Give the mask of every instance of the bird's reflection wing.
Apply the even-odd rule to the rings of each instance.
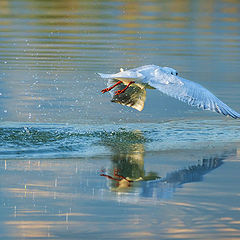
[[[146,83],[164,93],[181,101],[188,103],[189,105],[204,109],[204,110],[208,110],[223,114],[223,115],[230,116],[233,118],[240,118],[240,114],[235,111],[229,107],[215,96],[209,91],[205,88],[199,84],[185,79],[177,76],[174,76],[170,74],[166,74],[159,70],[159,72],[153,76],[145,79]]]
[[[146,91],[144,87],[143,87],[139,84],[131,84],[124,93],[117,95],[115,95],[115,91],[122,90],[125,86],[123,83],[118,85],[114,88],[114,89],[110,91],[111,97],[112,95],[112,100],[110,101],[117,103],[131,107],[139,111],[142,111],[144,107],[144,105],[146,98]],[[109,79],[108,82],[108,87],[112,86],[113,85],[118,81],[114,79]]]

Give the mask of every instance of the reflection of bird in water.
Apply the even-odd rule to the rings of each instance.
[[[100,174],[108,179],[109,189],[116,192],[128,192],[128,195],[132,197],[147,197],[151,198],[155,197],[158,198],[171,197],[176,188],[180,187],[183,184],[192,182],[201,181],[204,175],[222,165],[224,160],[230,155],[232,156],[232,152],[224,152],[221,154],[216,154],[203,158],[196,163],[184,168],[168,173],[163,177],[159,177],[158,172],[145,171],[144,160],[144,144],[147,140],[141,131],[137,130],[131,131],[120,129],[120,130],[106,134],[101,135],[101,144],[111,149],[112,153],[112,167],[107,170],[102,171]],[[160,166],[161,162],[159,162]]]
[[[144,144],[143,144],[146,140],[143,135],[141,131],[137,130],[131,131],[127,131],[123,130],[113,132],[109,135],[103,135],[101,141],[104,146],[108,146],[112,151],[112,156],[113,174],[107,174],[104,170],[101,175],[108,178],[112,180],[110,183],[111,185],[111,190],[120,191],[125,191],[127,188],[132,186],[132,184],[142,180],[153,180],[159,178],[156,172],[150,172],[146,173],[144,169]]]
[[[149,175],[143,177],[135,178],[125,177],[121,175],[119,175],[119,170],[114,168],[113,172],[113,176],[105,174],[105,173],[100,174],[100,176],[103,176],[116,182],[117,183],[114,189],[113,187],[112,190],[119,191],[125,190],[128,188],[132,187],[134,182],[135,183],[137,182],[144,181],[160,179],[161,178],[155,175],[150,173]]]
[[[198,164],[188,166],[188,167],[171,172],[167,173],[166,176],[161,178],[156,175],[149,178],[138,178],[138,179],[125,176],[122,176],[118,171],[114,170],[113,176],[105,174],[101,175],[110,179],[114,185],[111,185],[111,191],[124,192],[128,192],[129,196],[135,197],[154,198],[160,199],[165,198],[170,198],[175,191],[175,189],[181,187],[183,184],[188,183],[201,181],[204,175],[222,165],[224,160],[230,155],[226,153],[221,156],[211,156],[208,158],[204,158],[196,163]]]
[[[157,173],[151,172],[146,173],[144,169],[144,148],[143,144],[139,143],[131,143],[128,147],[124,148],[125,144],[124,143],[118,144],[114,143],[118,146],[113,148],[114,153],[112,157],[113,170],[113,174],[107,174],[104,172],[100,175],[112,180],[111,183],[111,190],[118,191],[122,191],[129,190],[126,188],[132,187],[134,183],[142,181],[150,180],[154,180],[159,178]]]
[[[137,68],[124,71],[121,68],[119,73],[113,74],[105,74],[99,73],[100,76],[105,79],[109,79],[108,84],[108,88],[102,90],[102,94],[109,91],[112,96],[112,101],[124,105],[135,108],[140,111],[144,108],[144,104],[146,97],[146,88],[157,89],[163,93],[196,107],[206,110],[210,110],[234,118],[240,118],[240,114],[229,107],[210,92],[199,84],[185,79],[178,76],[178,72],[174,69],[167,67],[161,67],[154,65],[148,65]],[[112,88],[116,90],[114,94]]]
[[[107,178],[117,182],[118,184],[117,188],[119,189],[124,188],[122,189],[129,187],[131,187],[131,182],[132,184],[134,180],[132,180],[129,178],[127,177],[126,179],[125,177],[118,174],[118,170],[114,168],[114,172],[113,176],[108,175],[104,173],[100,174],[100,176],[102,176],[107,177]]]
[[[227,159],[228,154],[224,154],[220,157],[216,156],[211,156],[208,158],[204,158],[195,165],[191,165],[185,168],[171,172],[166,174],[166,177],[162,178],[159,180],[146,182],[141,185],[142,189],[141,196],[144,197],[148,197],[157,196],[157,198],[166,198],[170,197],[175,190],[177,188],[184,184],[194,182],[202,181],[203,176],[213,170],[219,167],[223,164],[223,160]]]

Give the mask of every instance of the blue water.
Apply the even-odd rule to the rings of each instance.
[[[0,160],[1,184],[0,192],[1,222],[1,236],[5,239],[34,239],[53,239],[60,238],[77,239],[110,238],[115,234],[117,239],[159,239],[159,235],[164,239],[173,239],[177,238],[188,239],[218,239],[239,238],[239,161],[240,163],[239,148],[222,146],[210,148],[202,148],[198,150],[187,149],[153,152],[144,151],[144,139],[130,132],[122,133],[129,138],[133,138],[130,142],[116,134],[114,139],[118,138],[117,145],[113,144],[112,138],[105,134],[105,144],[112,148],[110,156],[100,155],[96,157],[76,158],[67,157],[60,159]],[[116,169],[118,174],[133,180],[127,185],[100,175],[104,174],[114,177]]]
[[[191,0],[177,1],[144,1],[120,0],[82,1],[0,0],[0,7],[0,239],[172,239],[240,239],[240,121],[190,107],[155,90],[147,89],[147,99],[142,112],[111,102],[110,94],[101,94],[101,89],[106,88],[106,83],[95,72],[111,73],[118,72],[120,68],[128,69],[148,64],[173,67],[178,71],[180,76],[197,82],[206,87],[230,107],[239,112],[240,92],[239,70],[240,60],[240,4],[239,0],[223,1],[197,1]]]
[[[126,152],[128,147],[134,144],[140,144],[144,146],[145,152],[169,151],[189,149],[198,150],[204,148],[212,148],[222,146],[237,146],[240,142],[240,127],[239,122],[231,119],[215,120],[198,120],[192,119],[186,120],[178,119],[180,120],[168,121],[159,123],[115,124],[87,125],[78,125],[48,124],[6,123],[1,125],[0,130],[0,159],[29,158],[57,158],[74,157],[79,158],[94,157],[100,155],[112,155],[112,149],[116,149],[120,152]]]

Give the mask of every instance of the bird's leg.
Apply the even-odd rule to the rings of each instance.
[[[106,88],[100,91],[103,93],[107,92],[111,90],[117,86],[118,85],[122,83],[122,81],[118,81],[117,83],[112,86],[108,88]]]
[[[119,170],[114,168],[114,176],[119,177],[117,178],[123,179],[130,183],[130,182],[134,182],[131,180],[130,180],[123,176],[118,174],[119,171],[117,171]]]
[[[116,95],[120,95],[118,94],[124,93],[131,84],[136,83],[134,81],[130,81],[126,87],[121,90],[116,91],[115,94]]]
[[[111,176],[106,174],[100,174],[100,176],[103,176],[108,178],[112,180],[120,182],[122,179],[122,177],[117,174],[118,172],[118,170],[114,168],[114,177]],[[119,178],[114,178],[117,177]]]
[[[130,182],[134,182],[130,180],[129,180],[123,176],[119,175],[118,174],[118,170],[114,168],[114,177],[113,177],[109,175],[104,174],[100,174],[100,176],[103,176],[115,181],[118,181],[119,182],[123,180],[123,179],[130,183]],[[118,178],[113,178],[116,177]]]
[[[121,181],[121,179],[118,179],[113,177],[109,175],[104,174],[100,174],[100,176],[103,176],[115,181]]]

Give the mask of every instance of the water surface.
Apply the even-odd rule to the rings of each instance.
[[[240,112],[239,101],[240,84],[239,79],[240,49],[240,4],[239,0],[205,1],[186,0],[182,1],[130,1],[126,0],[110,1],[79,1],[1,0],[0,5],[0,191],[0,238],[5,239],[118,239],[240,239],[240,212],[239,169],[240,122],[217,114],[192,108],[155,90],[148,90],[145,109],[141,112],[110,102],[110,95],[99,92],[105,87],[105,82],[97,76],[96,72],[110,73],[119,71],[120,66],[125,69],[151,64],[176,68],[181,76],[199,83],[206,87],[232,108]]]

